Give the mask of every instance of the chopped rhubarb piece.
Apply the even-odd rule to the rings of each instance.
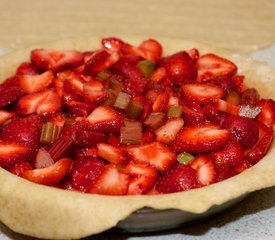
[[[155,142],[148,144],[139,146],[135,146],[127,148],[127,152],[133,157],[133,161],[139,163],[145,163],[149,164],[154,167],[158,170],[162,172],[164,172],[168,170],[176,161],[176,154],[174,153],[167,147],[163,144],[159,142]]]
[[[72,164],[72,160],[68,158],[62,158],[52,165],[45,168],[35,169],[31,170],[27,170],[22,173],[22,177],[32,182],[41,184],[46,185],[54,185],[61,182],[62,178],[63,180],[67,174],[68,174]]]
[[[166,114],[165,114],[161,112],[153,112],[155,113],[152,113],[145,119],[144,124],[146,127],[152,128],[150,129],[155,130],[157,129],[163,125],[164,125],[166,118]]]
[[[54,161],[50,155],[48,151],[47,152],[44,148],[40,148],[37,153],[36,158],[34,162],[34,166],[36,169],[48,167],[54,164]]]
[[[123,88],[123,83],[120,81],[116,79],[111,77],[109,81],[110,87],[112,89],[116,92],[118,93],[119,91],[120,93]]]
[[[184,122],[182,118],[170,118],[172,119],[168,119],[168,121],[162,126],[156,130],[155,129],[156,136],[157,141],[161,142],[165,144],[170,144],[175,138],[177,134],[181,129],[183,126]]]
[[[122,92],[119,92],[114,103],[113,107],[117,109],[119,111],[123,113],[126,113],[128,109],[129,104],[131,99],[131,96],[126,93]]]
[[[114,147],[111,145],[103,143],[99,143],[98,145],[97,143],[97,154],[102,158],[108,161],[117,165],[120,164],[125,164],[127,160],[125,152],[119,148]]]
[[[130,101],[126,115],[127,118],[132,119],[137,119],[135,120],[139,119],[142,114],[143,109],[143,105],[141,101],[132,98]]]
[[[168,118],[181,117],[183,112],[183,110],[181,106],[170,106],[167,113]]]
[[[143,135],[142,132],[142,127],[140,122],[136,121],[126,121],[124,122],[125,126],[121,127],[120,134],[120,143],[123,144],[141,144],[142,142]]]
[[[108,89],[107,91],[108,95],[105,100],[102,100],[104,101],[100,104],[103,106],[113,106],[115,102],[117,97],[117,93],[116,91],[112,89]]]
[[[191,163],[195,157],[191,154],[186,152],[183,152],[177,155],[177,160],[180,164],[184,164],[186,165]]]
[[[143,60],[139,62],[138,61],[137,68],[143,73],[144,77],[149,77],[151,75],[155,68],[155,66],[154,62],[147,60]]]
[[[61,134],[63,127],[61,127],[50,122],[46,122],[48,123],[43,124],[40,138],[40,143],[43,144],[52,144]]]
[[[61,158],[69,155],[73,148],[74,148],[75,144],[71,136],[62,135],[62,136],[57,139],[50,147],[48,150],[48,151],[50,155],[55,161]]]
[[[229,93],[228,91],[224,99],[225,101],[233,105],[240,105],[241,101],[241,99],[238,93],[237,93],[233,91],[229,91]]]
[[[104,81],[110,78],[111,77],[111,73],[108,71],[103,71],[99,72],[96,76],[96,79],[100,81]]]

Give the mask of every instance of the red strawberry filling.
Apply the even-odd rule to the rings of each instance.
[[[273,128],[275,121],[275,102],[271,99],[261,99],[256,89],[252,88],[243,89],[244,76],[237,74],[238,70],[237,66],[229,60],[211,53],[201,55],[198,49],[189,49],[180,51],[169,56],[163,56],[162,45],[154,39],[145,40],[137,47],[116,38],[104,38],[101,49],[89,49],[85,52],[39,49],[31,51],[30,60],[19,65],[14,75],[5,80],[0,86],[0,166],[19,176],[36,183],[93,194],[116,195],[157,194],[178,192],[201,187],[221,181],[240,173],[260,161],[268,151],[274,136]]]

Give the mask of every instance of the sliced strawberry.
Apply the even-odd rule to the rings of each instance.
[[[110,163],[119,164],[125,164],[127,161],[126,155],[124,151],[121,149],[108,144],[103,143],[99,143],[98,145],[97,143],[97,154],[102,158],[110,162]]]
[[[162,67],[157,67],[159,68],[156,68],[150,76],[149,78],[152,82],[157,83],[161,83],[167,76],[168,75],[167,72],[166,68]]]
[[[219,166],[218,169],[218,175],[217,182],[219,182],[234,176],[235,175],[239,173],[234,169],[236,168],[228,167]]]
[[[32,165],[28,162],[20,162],[16,163],[15,165],[13,165],[11,169],[9,169],[10,172],[18,176],[22,177],[23,172],[27,170],[31,170],[32,169]]]
[[[29,170],[27,170],[22,173],[22,177],[32,182],[45,185],[54,185],[61,182],[69,172],[71,168],[72,162],[72,160],[68,158],[63,158],[59,160],[54,164],[45,168]]]
[[[175,84],[180,85],[187,82],[193,81],[196,79],[197,75],[197,71],[195,65],[193,61],[190,57],[187,52],[183,51],[184,52],[179,52],[170,56],[161,59],[159,65],[160,67],[164,67],[165,68]]]
[[[93,54],[85,64],[84,72],[85,74],[93,76],[102,71],[106,70],[116,62],[119,60],[119,55],[115,52],[111,54],[104,50],[100,51],[98,51],[94,53]]]
[[[162,172],[164,172],[170,168],[176,161],[176,154],[175,154],[167,147],[166,146],[159,142],[152,142],[154,143],[146,144],[147,145],[134,146],[127,148],[127,152],[133,157],[134,162],[141,163],[145,163],[149,164],[154,167],[158,170]]]
[[[122,47],[125,43],[121,40],[115,37],[111,37],[107,38],[103,38],[101,42],[102,46],[109,52],[120,52]]]
[[[21,63],[18,67],[16,71],[16,75],[37,75],[38,73],[37,69],[30,63],[28,62],[25,62]]]
[[[38,91],[44,90],[49,87],[49,86],[52,82],[54,78],[54,75],[52,71],[47,71],[43,73],[35,75],[19,75],[18,78],[19,84],[22,89],[26,92],[30,94],[31,93],[40,92]]]
[[[195,62],[199,59],[200,55],[199,51],[197,50],[199,49],[193,48],[188,50],[187,51],[187,52],[191,59]]]
[[[206,82],[209,83],[216,85],[220,87],[225,91],[233,91],[238,92],[238,87],[236,82],[235,82],[233,77],[225,75],[221,75],[223,76],[217,76],[207,79]]]
[[[232,134],[235,138],[241,145],[243,149],[247,149],[255,145],[258,140],[258,128],[255,122],[255,121],[245,117],[230,115],[223,121],[222,126],[227,129],[229,129]]]
[[[259,160],[263,158],[267,152],[271,144],[272,140],[274,136],[274,132],[273,128],[270,128],[263,124],[259,122],[257,123],[259,130],[259,138],[256,144],[251,148],[246,150],[245,153],[245,158],[252,164],[256,164]]]
[[[34,113],[36,113],[39,115],[47,115],[55,113],[60,111],[61,109],[61,100],[59,96],[54,91],[50,90],[46,90],[46,91],[30,94],[23,97],[18,101],[17,106],[17,113],[20,115],[26,115]]]
[[[90,157],[79,161],[79,160],[75,161],[72,169],[70,175],[70,181],[74,189],[86,192],[89,186],[102,172],[105,166],[104,162],[94,157]]]
[[[110,164],[105,166],[105,167],[99,176],[92,182],[88,188],[88,192],[91,193],[101,194],[106,195],[126,195],[127,193],[130,180],[130,176],[126,174],[122,173],[120,173],[114,164]]]
[[[183,106],[182,104],[183,114],[183,119],[186,126],[192,126],[197,125],[204,124],[206,121],[203,110],[202,109],[198,109],[194,110],[194,109],[188,107],[184,104]]]
[[[121,127],[123,123],[123,115],[122,115],[116,111],[109,107],[105,106],[98,106],[87,118],[87,119],[92,126],[93,129],[100,132],[105,133],[115,132],[119,132]]]
[[[74,99],[78,100],[82,100],[83,99],[84,91],[84,84],[85,82],[81,77],[77,76],[78,77],[70,78],[65,80],[64,83],[63,87],[65,95],[66,94],[68,94],[74,97]]]
[[[205,186],[216,182],[217,180],[218,173],[217,172],[215,163],[209,155],[199,155],[193,160],[190,166],[195,170],[196,170],[196,175],[197,179],[200,184],[200,185]]]
[[[206,104],[212,101],[212,100],[221,98],[224,96],[224,92],[222,88],[218,86],[210,84],[198,83],[195,83],[191,84],[186,84],[182,85],[181,90],[184,96],[190,101],[194,101],[202,104]]]
[[[209,124],[204,124],[202,125],[185,127],[178,133],[172,146],[176,152],[182,152],[199,153],[217,150],[225,145],[229,139],[230,135],[230,131],[226,129],[221,129],[219,125]]]
[[[0,108],[7,106],[12,103],[19,99],[21,97],[25,95],[25,93],[23,89],[19,86],[18,79],[17,77],[12,77],[7,79],[2,83],[0,85],[0,97],[1,95],[0,102]]]
[[[172,119],[168,119],[168,121],[162,126],[156,130],[155,131],[157,141],[161,142],[165,144],[170,144],[175,138],[177,134],[181,129],[183,126],[184,122],[182,118],[170,118]]]
[[[13,166],[15,164],[19,162],[26,161],[27,155],[30,149],[27,147],[21,144],[17,143],[12,143],[1,141],[0,142],[0,166],[4,168],[9,168]]]
[[[34,161],[34,166],[36,169],[45,168],[50,166],[54,164],[54,161],[50,155],[48,151],[47,152],[44,148],[40,148],[37,153],[36,158]]]
[[[123,168],[120,171],[127,174],[131,176],[131,177],[127,193],[129,195],[144,194],[151,190],[154,185],[158,175],[157,170],[147,164],[136,163],[130,162]]]
[[[78,146],[85,147],[92,147],[96,146],[97,143],[107,142],[107,136],[101,133],[96,132],[88,128],[81,131],[79,130],[76,131],[75,141]]]
[[[162,54],[162,47],[160,43],[153,39],[149,39],[147,40],[142,42],[141,45],[140,44],[138,48],[143,54],[144,58],[148,60],[155,61],[159,60]]]
[[[175,164],[171,169],[158,178],[156,185],[156,190],[163,193],[171,193],[189,190],[195,188],[199,187],[199,185],[196,178],[196,172],[194,169],[187,165],[177,164]]]
[[[36,49],[31,52],[31,60],[34,65],[40,70],[44,71],[51,70],[55,72],[58,72],[65,69],[68,69],[76,67],[82,64],[84,59],[84,55],[81,53],[77,51],[60,51],[52,50],[40,49]]]
[[[211,155],[216,164],[220,167],[225,167],[223,168],[231,167],[235,167],[241,165],[244,160],[244,154],[240,144],[234,139],[232,139],[228,141],[228,142],[224,147],[215,151],[211,153]]]
[[[40,117],[39,117],[35,115],[30,115],[30,116],[23,118],[17,118],[5,125],[0,133],[0,138],[1,140],[23,144],[31,148],[35,155],[35,150],[38,148],[39,144],[40,137],[42,125],[43,123]]]
[[[156,134],[154,133],[155,132],[147,129],[143,131],[143,138],[142,143],[143,145],[151,143],[155,141],[156,141]]]
[[[197,63],[198,75],[197,79],[199,82],[206,81],[214,77],[223,76],[233,76],[237,71],[237,66],[232,62],[227,59],[221,57],[211,53],[202,56],[198,59]]]
[[[92,80],[84,84],[84,91],[85,97],[88,102],[93,102],[97,103],[100,102],[108,97],[108,93],[104,87],[104,86],[102,83],[102,82],[96,80]]]
[[[0,125],[1,125],[7,121],[7,120],[12,119],[15,115],[14,113],[7,111],[4,110],[0,110]]]
[[[257,104],[258,107],[259,105],[262,109],[258,116],[257,115],[257,120],[263,123],[267,126],[271,128],[272,128],[275,123],[275,101],[271,99],[263,99],[265,100],[260,100]]]
[[[213,103],[216,109],[221,112],[228,113],[232,115],[238,115],[240,110],[240,106],[237,106],[230,103],[221,99],[216,99]]]
[[[169,95],[166,93],[162,93],[158,95],[153,103],[152,108],[153,112],[166,112],[168,107]]]

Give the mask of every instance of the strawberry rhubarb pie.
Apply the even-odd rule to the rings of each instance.
[[[249,83],[250,71],[240,60],[224,56],[195,44],[193,49],[188,42],[186,48],[172,47],[178,50],[164,55],[162,45],[157,41],[152,39],[146,40],[136,47],[117,38],[103,38],[99,47],[91,49],[89,43],[78,45],[73,41],[65,51],[59,45],[46,48],[35,48],[28,52],[29,58],[19,52],[16,60],[2,64],[1,69],[8,69],[3,75],[0,91],[0,149],[1,183],[6,176],[11,179],[11,188],[20,204],[18,191],[25,191],[23,195],[33,204],[37,214],[36,200],[42,205],[43,200],[39,198],[44,194],[45,206],[42,222],[51,219],[45,215],[51,204],[47,204],[47,195],[56,200],[58,207],[60,197],[68,209],[74,198],[81,205],[100,209],[94,216],[106,215],[99,202],[111,201],[107,205],[115,209],[113,222],[100,223],[94,224],[96,233],[111,227],[135,210],[145,206],[160,208],[179,208],[187,211],[200,212],[204,209],[197,206],[189,209],[174,199],[185,198],[190,200],[189,204],[194,201],[194,197],[180,195],[188,192],[192,194],[215,186],[249,172],[247,179],[242,181],[243,185],[252,180],[249,176],[269,151],[274,136],[275,104],[271,94],[262,96],[262,92]],[[44,234],[42,224],[31,229],[32,223],[24,223],[22,228],[13,227],[13,217],[1,209],[0,219],[9,226],[19,232],[40,237],[72,238],[94,233],[84,229],[81,233],[61,233],[57,230],[51,235]],[[6,198],[7,191],[5,186],[0,192],[0,198]],[[267,88],[274,86],[274,78],[265,83]],[[65,222],[73,213],[65,215],[63,210],[62,217]],[[255,189],[264,187],[255,180]],[[22,215],[23,208],[28,209],[25,202],[18,214]],[[32,197],[26,197],[32,192],[36,194]],[[265,184],[271,187],[275,181]],[[232,180],[232,190],[236,180]],[[40,184],[51,186],[44,188]],[[174,196],[165,200],[165,196]],[[159,199],[159,207],[155,199]],[[238,65],[239,61],[244,70]]]

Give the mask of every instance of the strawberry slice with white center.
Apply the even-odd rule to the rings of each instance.
[[[189,126],[184,128],[178,133],[172,146],[175,152],[182,152],[199,153],[217,150],[225,145],[229,139],[230,135],[230,131],[227,129],[221,129],[219,125],[211,124],[202,124],[204,125],[193,126]]]
[[[156,186],[156,190],[162,193],[171,193],[189,190],[195,188],[199,187],[199,185],[196,178],[196,171],[188,165],[179,164],[177,163],[169,170],[161,176],[159,178],[157,181]]]
[[[51,90],[46,90],[46,91],[30,94],[23,97],[18,101],[16,110],[19,115],[26,115],[34,113],[36,113],[40,115],[50,114],[55,113],[60,111],[61,107],[61,100],[58,94]]]
[[[22,173],[22,177],[32,182],[45,185],[54,185],[58,183],[65,178],[65,177],[69,172],[71,168],[72,162],[72,160],[68,158],[62,158],[52,165],[49,166],[44,168],[37,169],[27,170]]]
[[[4,110],[0,110],[0,125],[1,125],[8,120],[14,117],[15,115],[14,113]]]
[[[119,172],[115,164],[110,164],[105,166],[101,173],[90,185],[87,190],[87,192],[92,193],[107,195],[126,195],[127,193],[130,180],[130,175]]]
[[[77,67],[82,64],[84,60],[84,56],[81,52],[75,51],[60,51],[54,50],[40,49],[36,49],[31,52],[31,60],[32,62],[39,70],[44,71],[51,70],[55,72],[58,72],[65,69],[68,69]]]
[[[217,180],[218,175],[214,161],[212,160],[210,156],[206,155],[199,155],[193,160],[190,166],[195,170],[196,170],[196,176],[199,183],[203,186],[205,186],[216,182]]]
[[[103,143],[98,143],[100,144],[97,144],[97,155],[108,161],[111,163],[118,164],[125,164],[127,161],[126,155],[124,151],[119,148],[115,147],[114,147],[111,145]]]
[[[218,111],[228,113],[234,115],[238,115],[241,108],[241,106],[237,106],[230,103],[221,99],[215,99],[215,101],[213,101],[214,105],[214,106]]]
[[[16,163],[24,161],[26,155],[29,150],[29,148],[21,144],[17,143],[12,143],[0,141],[0,166],[4,168],[8,168],[12,167]]]
[[[93,130],[98,131],[103,133],[118,132],[119,132],[121,127],[123,123],[124,118],[122,114],[119,113],[110,107],[106,106],[99,106],[87,117],[87,121],[92,125]]]
[[[159,142],[154,142],[149,144],[137,146],[133,146],[129,147],[126,149],[129,154],[133,157],[134,162],[141,163],[145,163],[149,164],[154,167],[158,170],[162,172],[164,172],[170,168],[176,161],[176,154],[171,151],[168,147]]]
[[[202,56],[197,60],[197,64],[198,74],[197,80],[200,82],[205,81],[214,77],[223,76],[233,76],[237,71],[237,67],[234,63],[229,60],[216,55],[211,53]]]
[[[90,80],[90,81],[84,84],[84,88],[83,88],[85,96],[86,99],[90,102],[98,102],[103,100],[108,97],[108,94],[102,83],[102,82],[95,80]]]
[[[84,98],[83,97],[84,91],[84,85],[85,81],[82,78],[78,77],[73,77],[75,78],[66,79],[64,82],[64,87],[63,85],[64,92],[80,99]]]
[[[224,92],[222,88],[216,85],[200,83],[194,83],[192,84],[186,84],[182,85],[181,90],[183,94],[188,100],[197,102],[202,104],[206,104],[212,101],[212,100],[221,98],[224,96]]]
[[[271,99],[267,99],[259,101],[256,105],[262,107],[262,109],[257,118],[257,120],[263,123],[267,126],[271,128],[272,128],[275,123],[275,101]]]
[[[175,138],[177,134],[181,129],[183,126],[184,122],[182,118],[171,118],[173,119],[168,119],[168,121],[162,126],[156,130],[155,129],[156,138],[157,136],[157,141],[161,142],[165,144],[170,144]]]
[[[149,39],[145,41],[141,43],[141,44],[138,48],[143,54],[144,57],[148,60],[155,61],[159,60],[162,54],[162,45],[161,47],[160,43],[153,39]]]
[[[134,163],[132,162],[128,164],[123,168],[120,171],[127,174],[131,176],[131,179],[129,185],[127,194],[129,195],[144,194],[151,190],[154,185],[156,180],[157,180],[158,173],[156,169],[152,167],[148,164]]]
[[[54,75],[52,71],[47,71],[43,73],[35,75],[19,75],[18,78],[19,84],[22,89],[27,93],[33,93],[38,92],[45,89],[49,87],[49,86],[52,82],[54,78]]]

